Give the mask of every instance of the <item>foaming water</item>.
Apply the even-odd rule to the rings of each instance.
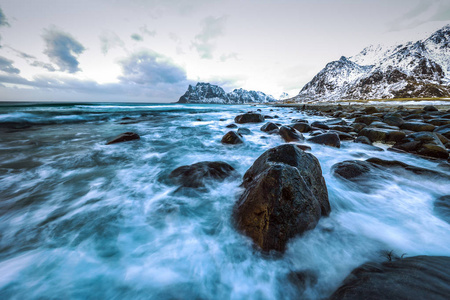
[[[384,260],[380,252],[393,250],[399,255],[450,255],[450,225],[437,217],[432,210],[435,198],[450,193],[448,180],[404,173],[378,172],[367,186],[342,182],[331,174],[331,166],[338,162],[373,157],[399,160],[409,164],[442,171],[437,163],[409,155],[375,151],[362,144],[343,142],[341,149],[311,144],[313,154],[319,159],[327,185],[332,209],[330,217],[321,219],[316,228],[290,241],[283,257],[263,255],[253,248],[250,240],[236,231],[231,218],[233,206],[242,191],[239,178],[209,185],[204,190],[181,193],[167,179],[167,175],[176,167],[201,161],[221,160],[231,164],[242,176],[263,151],[284,143],[279,136],[263,133],[259,129],[262,124],[242,124],[253,132],[245,137],[244,145],[226,146],[219,142],[236,115],[256,108],[248,106],[196,105],[155,105],[76,104],[70,105],[0,107],[0,292],[0,298],[57,298],[234,299],[267,299],[322,298],[330,295],[354,267],[370,260]],[[290,112],[288,108],[273,108],[261,106],[262,114],[280,116],[272,121],[289,125],[292,118],[303,118],[311,121],[324,119]],[[142,137],[138,141],[105,146],[106,141],[125,131],[134,131]],[[294,274],[308,274],[309,281],[300,285]]]

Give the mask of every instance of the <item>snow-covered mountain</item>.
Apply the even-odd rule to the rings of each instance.
[[[308,83],[303,87],[298,96],[294,97],[294,101],[333,101],[343,99],[370,99],[393,98],[428,97],[450,97],[450,23],[434,33],[425,39],[396,46],[389,47],[377,46],[369,46],[355,56],[347,58],[343,56],[337,61],[330,62]]]
[[[195,86],[189,85],[188,89],[184,95],[180,97],[179,101],[176,103],[205,103],[228,104],[262,103],[274,102],[277,100],[270,96],[258,91],[248,91],[241,88],[233,90],[232,92],[227,93],[219,86],[208,83],[199,82]]]

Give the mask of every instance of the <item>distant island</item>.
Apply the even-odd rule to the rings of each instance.
[[[259,91],[248,91],[244,89],[235,89],[231,92],[227,93],[219,86],[208,83],[198,82],[195,86],[189,85],[188,89],[183,96],[182,95],[177,103],[197,103],[220,104],[235,104],[258,103],[263,103],[276,102],[277,100],[272,96]]]

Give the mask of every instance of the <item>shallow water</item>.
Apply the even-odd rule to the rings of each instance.
[[[340,161],[373,157],[391,159],[448,173],[435,162],[404,154],[374,151],[361,144],[343,142],[341,149],[311,144],[312,152],[320,161],[328,189],[332,211],[330,217],[321,219],[316,228],[290,241],[286,253],[281,257],[264,256],[253,248],[250,240],[235,230],[230,216],[235,202],[241,192],[240,178],[210,185],[205,192],[185,194],[176,193],[166,176],[176,167],[201,161],[221,160],[233,165],[242,176],[263,151],[283,143],[280,137],[267,135],[259,130],[261,124],[244,124],[240,126],[251,129],[253,135],[245,135],[245,145],[225,146],[219,142],[236,115],[257,108],[248,106],[193,105],[72,104],[68,105],[29,105],[0,107],[0,275],[0,299],[54,298],[113,299],[292,299],[300,297],[314,299],[327,297],[336,289],[353,268],[369,260],[385,261],[381,252],[393,250],[399,255],[450,255],[450,225],[437,217],[433,211],[433,202],[437,197],[450,193],[449,180],[405,174],[380,173],[367,187],[347,184],[335,178],[330,171],[331,166]],[[273,122],[289,124],[292,118],[303,118],[311,121],[325,118],[305,116],[298,112],[290,113],[290,109],[259,106],[263,114],[281,116]],[[106,141],[125,131],[133,131],[141,136],[141,140],[105,146]],[[302,289],[297,287],[291,272],[305,272],[313,275]]]

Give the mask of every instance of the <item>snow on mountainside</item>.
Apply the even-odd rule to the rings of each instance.
[[[294,97],[294,101],[333,101],[343,99],[369,99],[392,98],[429,97],[445,97],[450,96],[450,25],[446,25],[427,38],[416,42],[409,42],[405,44],[390,47],[376,46],[369,46],[355,56],[347,58],[343,56],[340,60],[329,63],[308,83],[303,87],[298,96]]]
[[[188,89],[184,95],[180,97],[178,103],[204,103],[227,104],[263,103],[274,102],[277,100],[270,96],[258,91],[248,91],[241,88],[233,90],[232,92],[226,93],[221,87],[207,83],[198,82],[195,86],[189,85]]]

